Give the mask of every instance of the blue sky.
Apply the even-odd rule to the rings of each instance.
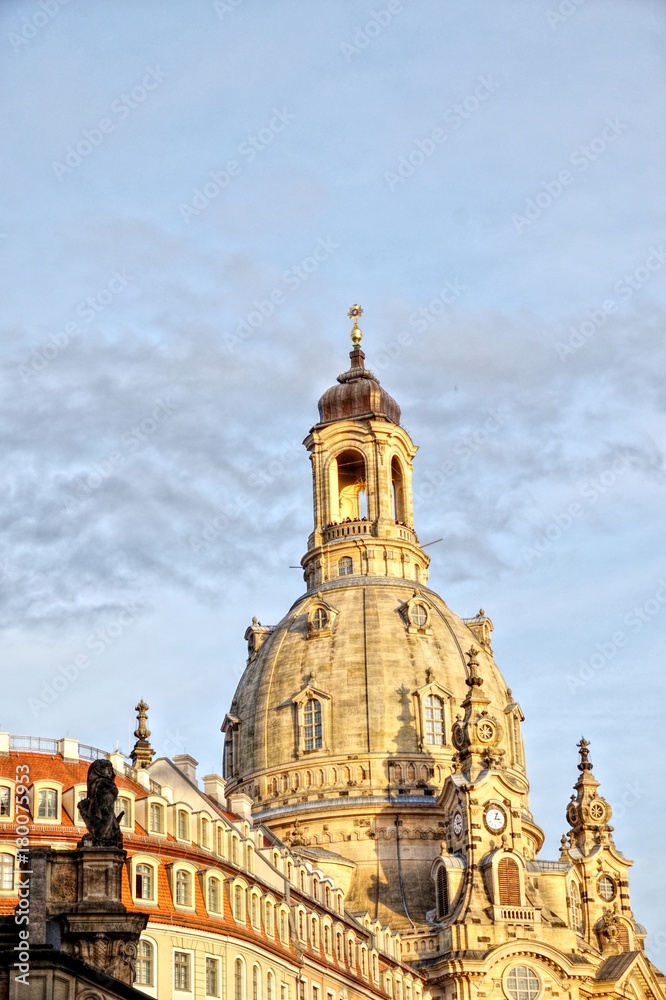
[[[648,926],[654,960],[665,966],[666,919],[657,903],[666,881],[661,845],[666,793],[649,772],[663,761],[661,636],[666,615],[664,540],[664,294],[666,263],[663,187],[664,7],[648,0],[385,2],[100,2],[5,2],[0,11],[4,202],[0,223],[2,270],[2,482],[0,577],[4,664],[1,728],[127,748],[132,709],[141,696],[149,702],[155,746],[171,754],[188,750],[207,771],[220,769],[220,725],[244,662],[243,633],[253,614],[273,624],[302,592],[298,563],[311,525],[309,465],[301,441],[316,418],[316,399],[346,366],[350,304],[362,302],[366,361],[402,406],[404,424],[420,447],[415,470],[417,532],[424,541],[444,536],[432,554],[431,586],[463,617],[483,606],[495,622],[495,656],[523,708],[533,811],[549,836],[544,855],[555,856],[576,771],[576,741],[585,734],[602,791],[615,807],[617,846],[636,861],[631,890],[636,917]],[[58,695],[48,705],[43,694],[62,676]]]

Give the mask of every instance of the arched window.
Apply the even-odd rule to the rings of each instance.
[[[325,609],[321,607],[317,607],[312,615],[311,621],[313,629],[317,631],[323,630],[326,626],[328,622],[328,615]]]
[[[342,962],[344,959],[343,942],[343,935],[339,931],[336,935],[336,956],[339,962]]]
[[[324,949],[325,953],[330,954],[331,939],[330,938],[330,930],[328,926],[324,924],[323,933],[323,941]]]
[[[401,464],[397,457],[394,456],[391,463],[391,479],[393,512],[393,516],[396,521],[405,523],[405,515],[404,479]]]
[[[509,858],[504,857],[498,863],[499,905],[521,905],[520,876],[518,866],[516,862]]]
[[[0,890],[14,890],[14,877],[15,863],[13,855],[3,852],[0,856]]]
[[[305,941],[306,937],[305,932],[305,917],[303,912],[299,910],[298,921],[298,933],[300,941]]]
[[[337,480],[339,507],[338,514],[341,520],[349,519],[358,520],[367,516],[367,484],[365,459],[359,451],[347,450],[337,456]]]
[[[329,885],[325,885],[325,905],[329,908],[331,908],[331,889]]]
[[[580,893],[577,882],[573,881],[570,884],[570,898],[571,920],[571,925],[575,932],[579,934],[584,934],[583,916]]]
[[[234,964],[234,1000],[245,1000],[245,985],[244,966],[242,961],[240,958],[236,958]]]
[[[426,695],[425,702],[425,741],[427,745],[431,745],[440,746],[444,745],[444,703],[442,698],[434,694]]]
[[[236,920],[240,921],[244,920],[244,906],[243,908],[244,894],[243,889],[240,885],[236,885],[234,889],[234,916]]]
[[[189,840],[189,818],[188,813],[184,810],[178,810],[177,815],[177,838],[181,840]]]
[[[274,974],[269,970],[267,974],[266,987],[266,1000],[275,1000]]]
[[[347,954],[348,962],[349,966],[353,966],[355,958],[355,950],[354,939],[348,939]]]
[[[221,913],[221,881],[216,877],[210,877],[208,881],[207,904],[209,912],[216,913]]]
[[[176,903],[179,905],[188,906],[192,906],[192,878],[189,872],[179,869],[176,873]]]
[[[258,928],[259,926],[259,900],[257,896],[253,893],[251,896],[251,904],[250,908],[251,922],[253,927]]]
[[[338,576],[353,575],[353,559],[349,556],[345,556],[340,559],[338,563]]]
[[[135,985],[154,986],[154,971],[155,967],[154,954],[154,945],[150,942],[146,940],[140,940],[138,945],[135,969]]]
[[[7,786],[0,786],[0,817],[11,817],[11,789]]]
[[[210,846],[210,823],[208,819],[201,817],[201,847],[208,849]]]
[[[286,942],[288,937],[288,920],[286,912],[283,909],[280,913],[280,937],[282,942]]]
[[[253,965],[252,1000],[261,1000],[261,984],[260,971],[258,965]]]
[[[449,912],[449,902],[448,879],[446,869],[443,864],[437,869],[436,880],[436,909],[438,918],[444,918]]]
[[[321,702],[315,698],[310,698],[305,704],[303,711],[304,731],[304,746],[305,750],[310,750],[321,749],[323,745],[322,714]]]
[[[151,803],[149,813],[149,822],[150,832],[160,834],[164,832],[164,807],[158,803]]]
[[[151,900],[154,899],[154,871],[152,866],[144,863],[136,864],[135,879],[135,895],[137,899]]]

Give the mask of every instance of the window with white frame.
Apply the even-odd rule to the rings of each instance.
[[[12,891],[14,887],[15,857],[11,854],[7,853],[0,853],[0,890],[7,891]]]
[[[233,864],[238,865],[239,863],[239,841],[236,836],[232,836],[231,849],[231,860]]]
[[[126,796],[118,796],[116,800],[114,808],[115,814],[119,819],[120,825],[124,828],[132,828],[132,804],[131,799]]]
[[[146,863],[137,863],[135,870],[135,898],[145,900],[153,900],[155,891],[154,870],[153,866]]]
[[[259,928],[260,924],[260,915],[259,917],[260,902],[259,897],[254,893],[252,892],[250,906],[250,915],[252,926],[255,928]]]
[[[233,895],[234,916],[237,921],[244,921],[245,917],[244,910],[244,902],[245,896],[243,887],[239,885],[235,885]]]
[[[186,810],[180,809],[177,812],[177,839],[187,841],[190,839],[189,832],[189,816]]]
[[[252,1000],[261,1000],[261,975],[259,967],[255,964],[253,967],[252,984]]]
[[[149,832],[157,834],[164,834],[164,807],[160,804],[154,802],[150,804],[149,811]]]
[[[530,968],[526,966],[515,966],[510,971],[506,978],[505,985],[505,990],[508,996],[513,1000],[535,1000],[540,991],[540,980],[534,971]]]
[[[249,842],[246,846],[246,868],[249,873],[254,873],[254,846]]]
[[[444,736],[444,702],[442,698],[435,694],[428,694],[424,700],[424,718],[425,740],[426,744],[430,746],[443,746],[445,741]]]
[[[218,997],[221,995],[220,990],[221,983],[220,968],[220,959],[209,956],[205,958],[205,990],[206,996]]]
[[[56,789],[50,788],[43,788],[38,790],[37,801],[37,819],[58,819],[58,793]]]
[[[286,942],[288,938],[288,916],[286,911],[282,910],[280,912],[280,938],[282,942]]]
[[[239,958],[236,958],[234,964],[234,1000],[245,1000],[245,970],[243,961]]]
[[[201,846],[206,849],[210,849],[210,821],[206,818],[202,816],[200,826]]]
[[[149,940],[141,939],[138,944],[135,968],[135,985],[147,986],[151,987],[155,985],[155,946]]]
[[[274,936],[274,903],[268,899],[265,903],[264,914],[264,929],[267,936],[272,937]]]
[[[268,971],[266,981],[266,1000],[275,1000],[275,979],[274,975],[272,971]]]
[[[303,711],[304,749],[309,751],[323,748],[322,706],[320,700],[313,697],[306,700]]]
[[[192,992],[192,955],[188,952],[178,951],[174,951],[174,989],[188,992]]]
[[[188,906],[192,906],[192,876],[190,872],[182,869],[178,869],[175,874],[176,894],[175,901],[177,905]]]
[[[210,876],[207,885],[207,907],[209,912],[217,914],[221,912],[221,902],[222,898],[221,887],[221,882],[219,878],[215,876]]]
[[[0,786],[0,817],[11,817],[11,789],[7,786]]]

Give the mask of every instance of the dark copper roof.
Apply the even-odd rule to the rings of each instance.
[[[380,385],[377,377],[364,367],[364,354],[359,346],[350,352],[351,365],[348,371],[338,376],[338,384],[331,387],[323,394],[318,403],[320,422],[327,422],[358,417],[383,417],[396,424],[400,423],[401,410],[398,404]]]

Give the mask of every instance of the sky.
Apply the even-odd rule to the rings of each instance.
[[[0,729],[19,735],[70,736],[101,748],[129,750],[137,700],[149,702],[153,745],[161,754],[191,753],[204,773],[221,770],[220,726],[245,663],[244,631],[253,617],[275,624],[304,590],[298,565],[312,524],[310,468],[302,440],[317,419],[316,400],[348,365],[349,306],[362,303],[365,361],[401,405],[403,424],[419,446],[414,475],[416,530],[432,558],[430,584],[461,617],[484,608],[494,623],[494,655],[522,708],[533,813],[548,835],[542,857],[556,858],[576,771],[578,739],[586,736],[602,793],[614,807],[615,843],[635,863],[631,884],[634,914],[648,929],[649,954],[666,968],[663,741],[666,562],[664,555],[665,306],[666,234],[663,188],[666,7],[657,0],[250,0],[132,0],[5,0],[0,9],[4,202],[0,211],[1,328],[0,615],[3,666]]]

